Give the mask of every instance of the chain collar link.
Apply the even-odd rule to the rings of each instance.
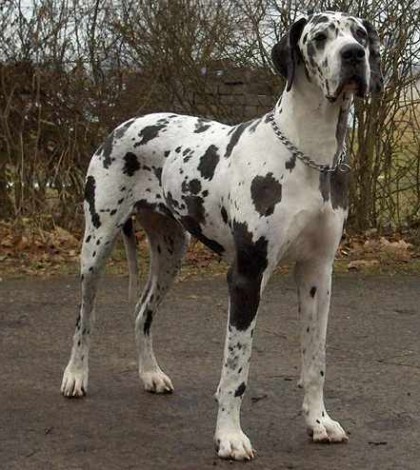
[[[268,119],[272,126],[274,132],[278,138],[291,153],[295,157],[302,161],[305,165],[322,173],[333,173],[338,171],[344,173],[348,173],[351,169],[350,165],[346,163],[347,151],[345,143],[342,150],[340,153],[334,166],[325,165],[317,163],[307,155],[302,152],[291,142],[284,135],[279,128],[275,120],[274,110],[268,114]]]

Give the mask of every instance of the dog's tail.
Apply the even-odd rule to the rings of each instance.
[[[136,301],[138,292],[138,283],[139,273],[137,259],[137,242],[134,229],[133,219],[130,217],[125,223],[122,230],[125,250],[126,253],[129,271],[129,301],[132,305]]]

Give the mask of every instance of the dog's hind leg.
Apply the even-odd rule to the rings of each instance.
[[[80,397],[86,394],[88,382],[88,360],[90,341],[95,319],[95,300],[98,282],[105,263],[111,252],[116,237],[123,226],[129,215],[129,208],[123,208],[114,214],[108,207],[112,207],[112,201],[101,191],[97,196],[103,196],[103,200],[98,203],[98,198],[93,206],[95,186],[92,182],[93,177],[89,175],[86,186],[85,217],[85,233],[81,253],[81,290],[82,296],[79,316],[76,323],[70,360],[64,372],[61,388],[62,394],[67,397]]]
[[[300,310],[302,319],[301,332],[301,343],[302,365],[301,381],[304,391],[303,411],[308,431],[315,442],[343,442],[347,441],[347,436],[340,424],[329,417],[324,404],[323,390],[326,372],[325,349],[331,290],[332,257],[331,260],[319,259],[297,263],[295,271],[295,276],[297,284]]]
[[[150,210],[140,210],[139,219],[147,235],[150,253],[150,266],[148,280],[140,299],[136,306],[136,312],[135,333],[139,358],[139,374],[144,386],[145,390],[157,393],[165,393],[172,392],[173,386],[170,379],[159,367],[153,351],[151,326],[158,307],[173,281],[180,267],[189,243],[190,237],[179,223],[170,217],[159,214]]]

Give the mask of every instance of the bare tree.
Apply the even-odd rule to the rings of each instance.
[[[32,0],[3,0],[0,5],[0,201],[0,217],[18,220],[23,217],[37,217],[43,225],[58,223],[70,227],[77,225],[83,190],[83,176],[91,154],[102,139],[116,124],[136,114],[166,110],[202,115],[230,122],[241,120],[243,108],[260,109],[256,106],[247,106],[252,98],[243,83],[256,80],[266,107],[279,95],[282,81],[271,69],[270,51],[272,46],[298,16],[312,10],[336,9],[367,18],[375,24],[384,45],[382,54],[386,83],[386,94],[367,103],[355,102],[354,125],[349,142],[353,165],[351,225],[358,230],[374,227],[413,225],[420,224],[420,168],[419,95],[415,85],[419,83],[420,39],[419,5],[416,0],[357,1],[259,0]]]

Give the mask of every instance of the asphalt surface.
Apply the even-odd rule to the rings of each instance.
[[[164,304],[154,325],[155,348],[159,363],[175,384],[175,394],[156,396],[143,391],[138,380],[133,333],[133,317],[126,300],[126,278],[107,278],[103,281],[97,308],[98,316],[90,362],[89,393],[85,399],[64,399],[59,392],[62,372],[68,360],[79,299],[79,285],[76,279],[2,281],[0,288],[0,469],[43,469],[101,469],[192,469],[234,468],[261,469],[381,469],[420,470],[420,277],[363,277],[354,274],[335,277],[328,340],[326,402],[330,415],[339,421],[350,434],[349,443],[342,445],[317,445],[309,441],[300,411],[302,391],[297,388],[299,357],[299,328],[294,287],[291,277],[276,277],[269,285],[262,303],[255,338],[250,378],[242,409],[242,425],[258,453],[253,463],[236,463],[219,460],[215,454],[212,440],[217,408],[212,396],[219,380],[226,317],[227,291],[223,278],[187,280],[175,285]]]

